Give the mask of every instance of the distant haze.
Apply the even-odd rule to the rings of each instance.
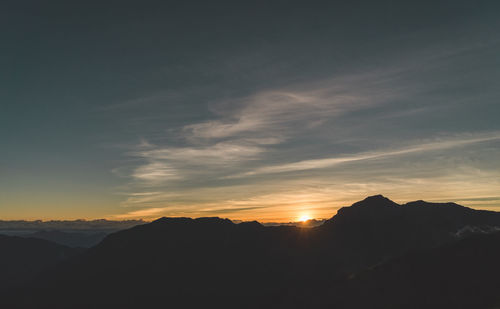
[[[93,220],[89,221],[85,220],[45,221],[38,220],[34,221],[16,220],[12,220],[8,221],[0,220],[0,232],[7,230],[83,230],[117,230],[129,228],[139,224],[144,224],[147,222],[140,220],[112,221],[101,219],[103,220]]]

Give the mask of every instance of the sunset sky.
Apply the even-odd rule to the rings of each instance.
[[[478,209],[500,210],[500,1],[332,1],[326,2],[261,1],[56,1],[5,1],[0,12],[1,40],[0,65],[0,219],[75,219],[79,218],[150,219],[165,216],[217,216],[243,220],[290,221],[303,217],[329,218],[340,208],[370,195],[382,194],[400,203],[420,199],[431,201],[451,201]]]

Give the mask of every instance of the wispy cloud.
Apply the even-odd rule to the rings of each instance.
[[[206,164],[213,164],[237,162],[243,160],[254,157],[263,151],[263,149],[251,143],[245,143],[241,142],[220,142],[210,146],[194,147],[162,147],[150,150],[135,153],[136,156],[154,160],[167,160]]]
[[[114,215],[112,217],[121,219],[140,218],[145,218],[158,217],[161,213],[165,211],[165,209],[163,208],[146,208],[148,209],[143,209],[129,212],[124,214]]]
[[[162,162],[156,162],[152,161],[145,165],[140,166],[133,171],[132,177],[138,180],[147,182],[151,183],[155,183],[162,182],[175,179],[179,179],[182,177],[177,171],[177,170],[171,167],[167,164]]]
[[[131,177],[136,180],[144,183],[148,183],[152,185],[159,184],[175,180],[183,179],[191,173],[199,174],[200,171],[207,171],[232,166],[241,162],[255,159],[265,150],[259,145],[263,143],[273,143],[274,139],[264,140],[257,139],[255,140],[242,140],[234,142],[221,142],[207,146],[177,147],[157,147],[149,145],[148,149],[130,153],[134,156],[146,161],[146,163],[141,165],[133,170]]]
[[[459,139],[441,140],[429,143],[419,144],[399,149],[373,152],[369,152],[342,157],[325,158],[321,159],[305,160],[297,162],[261,167],[249,172],[238,175],[230,176],[232,178],[264,174],[279,173],[296,171],[314,169],[326,168],[345,163],[358,161],[385,158],[388,157],[404,155],[413,153],[439,150],[452,148],[483,142],[498,140],[500,140],[500,132],[493,132],[495,133],[482,134],[478,137]]]
[[[183,130],[188,138],[213,139],[241,136],[253,136],[257,135],[270,136],[280,136],[287,135],[288,131],[298,125],[302,128],[314,126],[332,118],[347,112],[371,107],[394,99],[404,94],[408,95],[411,91],[407,88],[403,89],[395,83],[399,77],[397,71],[385,70],[367,74],[351,75],[315,83],[295,85],[280,89],[262,91],[251,96],[230,101],[219,102],[213,109],[214,113],[219,116],[219,119],[202,122],[185,126]],[[231,111],[226,111],[227,105],[231,105]]]
[[[142,164],[133,170],[131,177],[142,184],[157,185],[179,180],[186,180],[194,175],[199,178],[201,173],[206,177],[219,177],[221,173],[229,175],[257,160],[265,160],[267,154],[272,151],[276,145],[289,144],[291,140],[297,140],[304,132],[317,130],[326,123],[333,121],[342,114],[383,104],[409,93],[409,89],[399,89],[395,82],[398,78],[399,71],[383,70],[369,73],[350,75],[312,83],[294,85],[280,89],[265,90],[247,97],[221,101],[211,108],[216,119],[191,124],[181,127],[179,133],[186,140],[183,147],[161,144],[157,146],[143,138],[136,150],[128,153],[142,160]]]

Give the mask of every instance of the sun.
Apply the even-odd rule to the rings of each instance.
[[[302,215],[298,218],[298,221],[303,222],[313,219],[309,216],[310,215],[304,214]]]

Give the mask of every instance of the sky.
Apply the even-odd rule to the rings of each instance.
[[[165,216],[217,216],[241,220],[292,221],[300,217],[330,218],[338,209],[373,194],[382,194],[400,203],[422,199],[436,202],[451,201],[478,209],[500,210],[500,4],[496,1],[189,1],[60,1],[10,0],[1,3],[0,20],[0,219],[149,219]]]

